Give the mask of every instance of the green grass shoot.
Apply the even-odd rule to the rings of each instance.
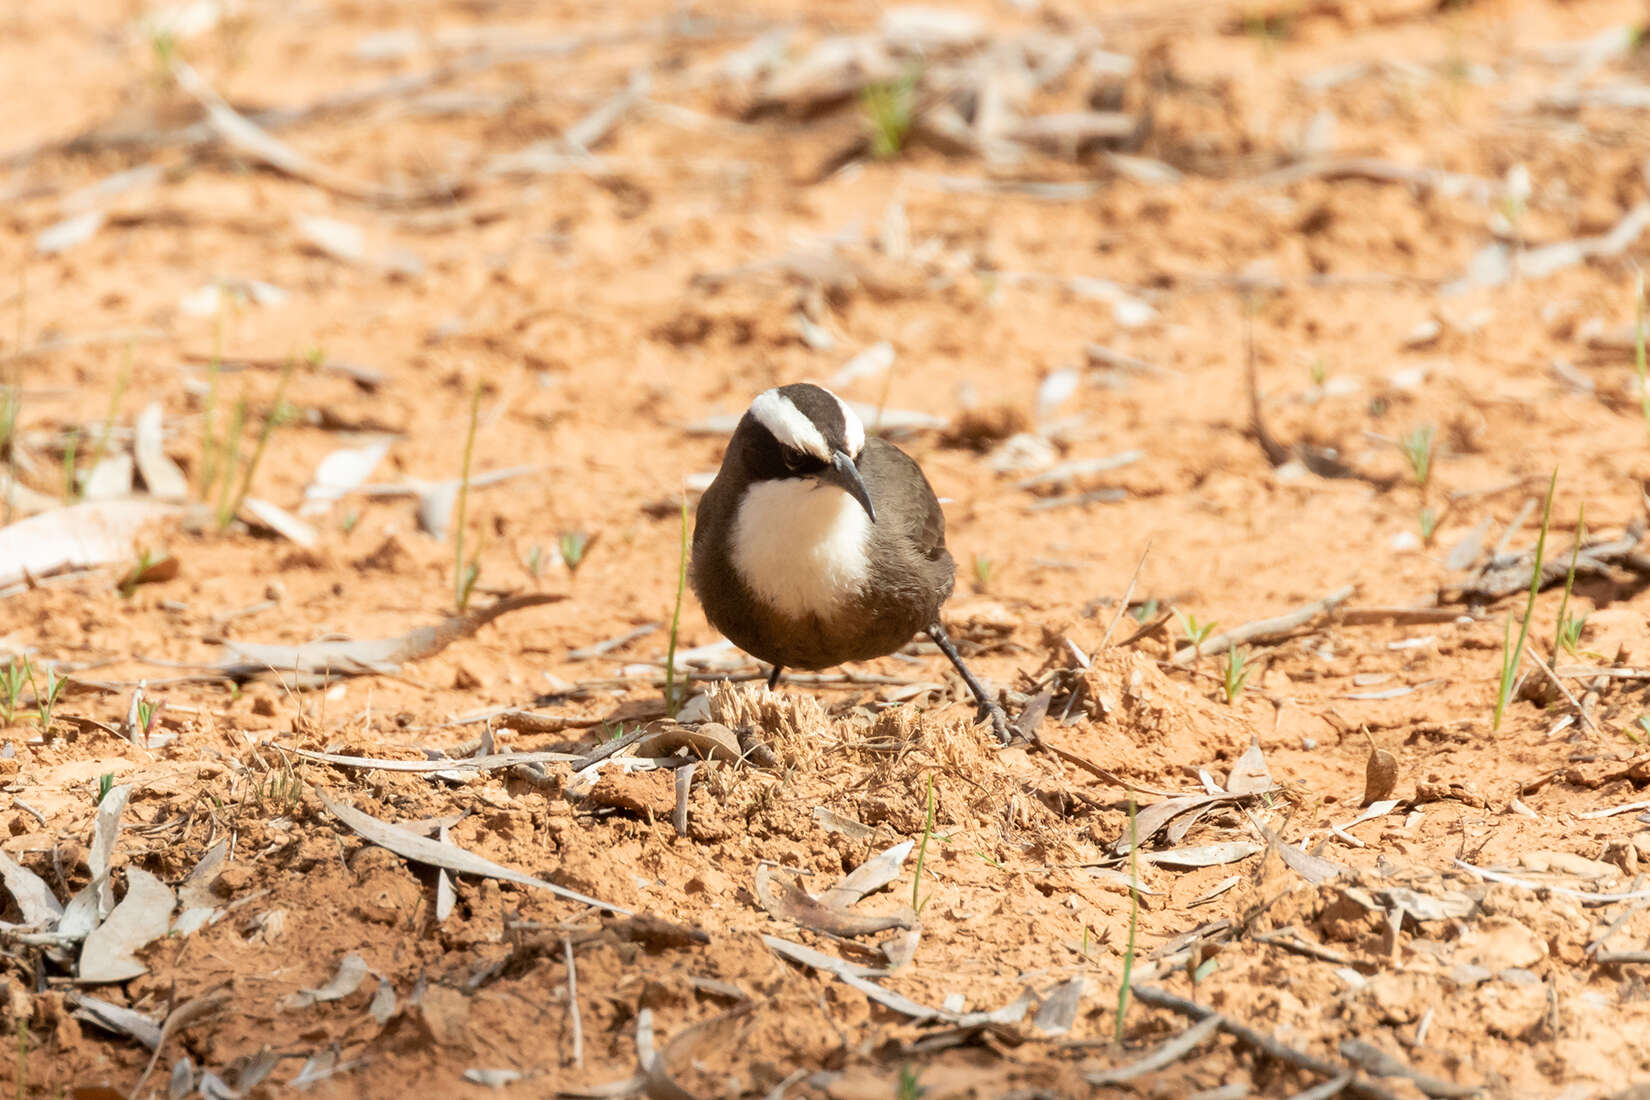
[[[1641,413],[1648,431],[1650,429],[1650,372],[1647,368],[1646,343],[1647,339],[1646,296],[1644,277],[1641,271],[1637,276],[1635,286],[1634,356],[1635,368],[1640,387]]]
[[[1130,844],[1129,853],[1130,919],[1114,1024],[1114,1041],[1121,1043],[1124,1034],[1125,1020],[1131,992],[1132,970],[1136,953],[1139,907],[1137,850],[1138,846],[1137,807],[1131,791],[1129,799],[1128,819]]]
[[[1552,652],[1555,663],[1561,651],[1574,654],[1586,616],[1572,618],[1568,611],[1579,553],[1585,537],[1585,508],[1584,503],[1578,508],[1576,539],[1566,576],[1565,584],[1559,609]]]
[[[1248,652],[1241,646],[1234,646],[1227,654],[1222,668],[1223,678],[1222,684],[1226,701],[1230,706],[1243,691],[1250,671],[1248,664]]]
[[[919,916],[927,900],[920,897],[920,889],[927,846],[933,831],[935,812],[932,771],[927,777],[926,800],[926,818],[924,830],[918,849],[912,892],[912,908]]]
[[[200,493],[203,501],[209,501],[218,475],[219,455],[214,423],[221,375],[224,320],[221,299],[216,319],[213,350],[207,369],[207,390],[202,409],[202,450],[200,466]]]
[[[1176,609],[1173,612],[1188,640],[1199,652],[1202,645],[1217,624],[1213,621],[1201,624],[1194,615],[1185,614]]]
[[[65,438],[63,463],[64,477],[64,499],[72,503],[79,495],[77,472],[77,452],[80,435],[78,428],[70,427]]]
[[[665,695],[666,713],[673,718],[685,702],[686,686],[679,688],[676,682],[675,656],[678,643],[681,611],[686,587],[688,563],[688,510],[685,492],[682,497],[680,511],[680,536],[678,574],[674,606],[667,648]],[[678,694],[684,697],[679,702]]]
[[[1401,439],[1400,446],[1410,470],[1413,481],[1418,488],[1425,489],[1430,481],[1436,433],[1436,428],[1431,425],[1422,425],[1405,434]]]
[[[1516,646],[1511,646],[1511,632],[1512,616],[1508,616],[1504,631],[1504,644],[1500,677],[1491,730],[1498,730],[1506,707],[1510,702],[1542,579],[1546,537],[1549,529],[1552,501],[1556,488],[1557,468],[1551,477],[1545,500],[1541,525],[1536,546],[1529,592]]]
[[[12,658],[0,672],[0,722],[9,727],[15,719],[18,704],[22,697],[23,690],[33,678],[31,660],[26,656]]]
[[[872,155],[881,161],[897,157],[904,147],[912,126],[916,86],[921,72],[914,68],[896,80],[873,83],[861,92],[861,104],[871,128],[870,142]]]
[[[295,360],[289,357],[282,369],[271,406],[265,415],[252,454],[243,471],[239,487],[227,516],[220,516],[220,527],[227,526],[228,521],[238,514],[248,494],[254,477],[274,430],[291,419],[291,411],[285,403],[285,394],[296,365]]]
[[[216,519],[219,530],[225,530],[234,517],[231,495],[234,475],[240,461],[240,446],[247,408],[247,401],[242,397],[236,402],[229,424],[227,433],[221,443],[219,453],[218,499],[216,509]]]
[[[473,389],[470,404],[468,427],[462,463],[462,469],[456,505],[454,574],[455,605],[460,615],[465,612],[479,574],[479,561],[466,564],[464,554],[467,502],[483,381],[478,378]]]
[[[130,378],[133,355],[133,346],[128,340],[120,370],[117,376],[103,423],[100,429],[88,469],[94,469],[106,457],[110,440]]]

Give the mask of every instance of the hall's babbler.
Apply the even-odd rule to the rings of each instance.
[[[1002,738],[1009,737],[1005,714],[965,665],[939,620],[939,609],[954,589],[954,562],[945,545],[944,518],[938,500],[917,463],[891,443],[867,436],[858,415],[834,393],[804,382],[772,389],[757,396],[733,433],[718,474],[698,504],[691,563],[692,584],[710,622],[740,648],[774,667],[767,683],[773,688],[785,667],[814,670],[893,653],[919,632],[925,632],[953,663]]]

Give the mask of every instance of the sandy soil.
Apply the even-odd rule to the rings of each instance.
[[[168,11],[95,0],[0,13],[0,373],[17,414],[6,469],[54,508],[94,458],[128,453],[140,411],[158,401],[163,445],[197,503],[125,537],[105,567],[16,583],[0,599],[0,659],[70,678],[49,719],[21,704],[0,736],[0,849],[62,902],[86,888],[94,920],[154,877],[210,922],[142,937],[132,978],[80,982],[86,958],[27,929],[26,875],[7,870],[5,1095],[127,1096],[161,1043],[142,1095],[507,1095],[812,1096],[1285,1095],[1607,1097],[1650,1081],[1650,834],[1644,802],[1650,558],[1636,557],[1650,456],[1630,333],[1650,199],[1643,6],[1621,1],[958,5],[950,21],[892,20],[869,4],[776,0],[696,13],[670,5],[200,3]],[[874,407],[943,496],[960,578],[947,620],[1015,713],[1046,688],[1052,708],[1031,741],[994,749],[951,670],[929,645],[760,697],[736,654],[710,652],[696,670],[737,680],[692,705],[755,737],[766,753],[694,769],[684,836],[672,823],[679,773],[568,762],[664,713],[663,668],[678,575],[681,497],[719,462],[718,424],[767,386],[809,378]],[[455,560],[452,501],[478,385],[473,475],[528,468],[468,492],[462,554],[479,564],[473,602],[547,594],[428,653],[296,691],[259,666],[227,682],[228,644],[392,637],[453,615]],[[249,504],[220,529],[225,437],[243,401],[237,471],[279,412],[249,493],[295,515],[323,458],[392,438],[366,485],[306,512],[311,546],[276,535]],[[450,876],[362,839],[347,807],[643,916],[634,919],[480,873]],[[806,899],[901,842],[922,847],[847,915],[890,917],[876,933],[832,939]],[[302,752],[403,760],[472,753],[491,713],[495,751],[564,753],[540,767],[417,774],[320,761]],[[1547,585],[1533,608],[1522,686],[1493,725],[1509,620],[1516,635],[1553,470]],[[1332,609],[1245,645],[1242,684],[1224,653],[1175,654],[1207,623],[1210,639],[1349,587]],[[1127,837],[1172,793],[1228,792],[1140,844],[1132,894]],[[870,156],[871,118],[908,88],[915,122],[893,157]],[[94,825],[102,786],[127,798],[101,907]],[[1113,1078],[1213,1009],[1222,1023],[1126,1082]],[[875,969],[850,981],[782,957],[765,936]],[[1587,543],[1566,615],[1587,617],[1571,647],[1554,645],[1582,507]],[[1372,750],[1396,761],[1385,812],[1359,822]],[[848,40],[861,60],[834,93],[820,54]],[[691,597],[681,611],[681,648],[717,641]],[[110,1029],[87,998],[136,1011],[148,1023]],[[127,737],[139,681],[151,729]],[[1138,987],[1116,1030],[1126,961]],[[530,731],[500,707],[551,716]]]

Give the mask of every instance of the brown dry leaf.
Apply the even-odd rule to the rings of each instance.
[[[836,908],[846,908],[895,881],[914,847],[914,841],[905,841],[880,853],[853,870],[819,897],[820,903]]]
[[[1252,794],[1271,789],[1274,784],[1263,752],[1257,739],[1252,739],[1250,745],[1234,764],[1228,776],[1225,786],[1228,793],[1236,795]]]
[[[764,908],[772,915],[818,932],[849,938],[901,928],[910,928],[914,922],[914,915],[866,916],[825,904],[809,895],[792,878],[775,878],[771,865],[764,863],[758,866],[755,876],[755,891]]]
[[[176,505],[139,499],[87,502],[36,515],[0,528],[0,587],[68,571],[81,570],[122,561],[135,555],[138,539],[146,528],[182,514]]]
[[[370,972],[364,959],[358,952],[350,952],[340,961],[336,974],[326,985],[313,989],[302,989],[287,998],[283,1006],[289,1009],[300,1009],[309,1007],[314,1004],[340,1000],[354,993],[361,985]]]
[[[416,628],[389,638],[316,642],[299,645],[277,645],[229,641],[224,644],[231,656],[215,666],[228,677],[240,681],[271,674],[291,679],[301,686],[329,682],[332,678],[393,671],[403,663],[431,656],[458,639],[474,635],[481,627],[504,614],[524,608],[543,605],[567,598],[561,594],[532,593],[502,598],[489,607]]]
[[[738,762],[741,758],[738,738],[728,727],[720,723],[708,722],[695,726],[689,726],[668,720],[659,720],[648,724],[645,736],[635,743],[634,755],[641,757],[664,757],[685,746],[691,748],[705,759]]]
[[[381,846],[404,858],[457,873],[492,878],[548,892],[567,899],[628,916],[634,914],[632,910],[578,893],[493,862],[450,843],[442,843],[381,821],[345,803],[331,799],[323,791],[315,790],[322,804],[346,825],[371,843]]]
[[[1389,799],[1396,785],[1398,769],[1397,759],[1393,753],[1378,747],[1365,728],[1364,732],[1370,743],[1370,751],[1366,764],[1365,789],[1361,805],[1366,806]]]

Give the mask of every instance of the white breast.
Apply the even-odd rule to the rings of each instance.
[[[846,599],[864,588],[869,568],[867,549],[872,525],[862,506],[841,489],[806,477],[752,483],[747,489],[739,505],[732,532],[732,563],[744,582],[762,602],[793,619],[814,615],[829,619]]]

